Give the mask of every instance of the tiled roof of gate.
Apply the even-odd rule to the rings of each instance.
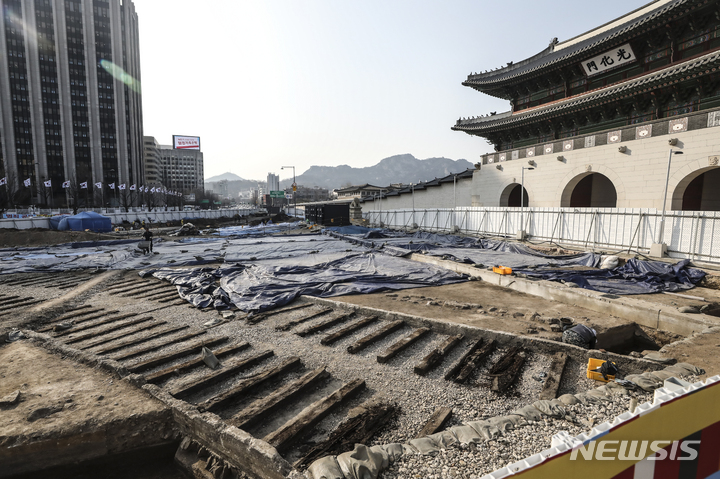
[[[601,53],[614,45],[619,45],[640,32],[643,27],[648,27],[652,24],[683,13],[688,8],[702,3],[702,0],[656,0],[611,22],[562,43],[553,43],[541,52],[527,59],[495,70],[477,74],[470,74],[462,84],[484,90],[499,87],[503,84],[521,81],[526,77],[535,76],[562,63],[570,63],[581,60],[579,57],[589,57]]]
[[[712,52],[673,66],[668,67],[635,79],[628,80],[603,88],[516,113],[506,112],[491,116],[478,117],[458,120],[452,129],[458,131],[476,132],[497,130],[497,129],[519,123],[533,122],[572,110],[576,110],[626,97],[636,92],[650,90],[687,79],[717,71],[720,60],[720,50]]]

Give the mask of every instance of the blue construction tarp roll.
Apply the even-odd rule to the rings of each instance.
[[[110,218],[94,212],[83,212],[76,215],[62,218],[57,225],[57,229],[61,231],[83,231],[88,230],[96,232],[110,232],[112,229],[112,224]]]

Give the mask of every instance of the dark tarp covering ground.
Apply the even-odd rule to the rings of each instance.
[[[376,253],[350,255],[327,263],[304,266],[239,265],[214,269],[173,269],[147,270],[140,272],[141,276],[153,275],[157,278],[167,280],[178,287],[180,295],[198,307],[207,307],[212,305],[218,309],[228,308],[230,302],[243,311],[252,312],[265,311],[289,303],[301,295],[326,297],[451,284],[467,281],[467,277],[444,269]],[[218,287],[216,279],[220,279]]]
[[[624,265],[610,270],[594,269],[581,269],[577,270],[557,269],[576,266],[596,268],[600,265],[603,256],[591,252],[572,255],[545,255],[522,244],[503,241],[420,232],[410,235],[380,229],[336,227],[326,229],[333,236],[399,256],[411,253],[420,253],[464,263],[479,264],[486,267],[497,266],[509,266],[516,273],[522,273],[530,278],[575,283],[579,287],[611,294],[624,295],[656,293],[664,291],[681,291],[693,288],[706,275],[702,270],[688,266],[690,260],[683,260],[673,265],[663,262],[631,259]]]
[[[170,281],[177,286],[180,296],[200,307],[228,308],[233,304],[245,311],[262,311],[284,304],[301,295],[324,297],[448,284],[468,279],[450,271],[401,258],[412,253],[420,253],[484,267],[502,265],[533,278],[576,283],[579,287],[615,294],[640,294],[691,289],[706,273],[688,266],[685,260],[674,265],[660,262],[631,260],[624,266],[610,270],[595,270],[603,257],[592,252],[562,256],[545,255],[520,244],[502,241],[420,232],[414,234],[356,227],[328,228],[328,235],[226,236],[207,238],[185,238],[173,241],[154,240],[154,254],[144,255],[136,248],[139,239],[74,243],[42,248],[17,248],[0,250],[0,274],[28,272],[59,272],[80,269],[129,269]],[[188,268],[210,264],[221,265],[204,268]]]

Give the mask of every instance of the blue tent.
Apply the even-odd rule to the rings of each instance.
[[[56,230],[58,229],[58,226],[61,221],[69,216],[70,215],[64,214],[63,215],[59,215],[55,216],[49,218],[49,224],[51,229]]]
[[[110,218],[101,215],[91,211],[89,212],[83,212],[73,216],[66,217],[60,220],[57,229],[63,231],[67,230],[78,231],[90,230],[97,232],[110,232],[112,227]]]

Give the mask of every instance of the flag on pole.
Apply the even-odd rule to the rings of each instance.
[[[68,188],[70,187],[70,183],[72,182],[68,181],[64,181],[62,184],[62,188]]]
[[[110,184],[109,185],[110,189],[114,190],[115,188],[115,184],[114,182]]]
[[[118,188],[121,190],[125,190],[126,188],[126,184],[120,184]]]
[[[0,178],[0,186],[2,185],[6,185],[7,183],[7,177],[2,177],[4,178]]]
[[[93,185],[97,188],[102,188],[102,183],[100,182],[98,182]]]
[[[82,189],[87,189],[88,187],[88,182],[84,182],[80,183],[81,190]]]
[[[28,178],[23,182],[24,184],[24,186],[29,187],[31,186],[31,180],[32,179]]]
[[[47,187],[51,187],[51,180],[46,180],[48,181],[44,181],[44,186]]]
[[[130,186],[129,190],[134,191],[136,190],[136,184],[134,184]]]
[[[155,191],[155,187],[152,187],[150,190],[151,193],[154,193]]]
[[[144,189],[144,193],[145,191],[147,194],[148,190],[148,187],[145,187]]]

